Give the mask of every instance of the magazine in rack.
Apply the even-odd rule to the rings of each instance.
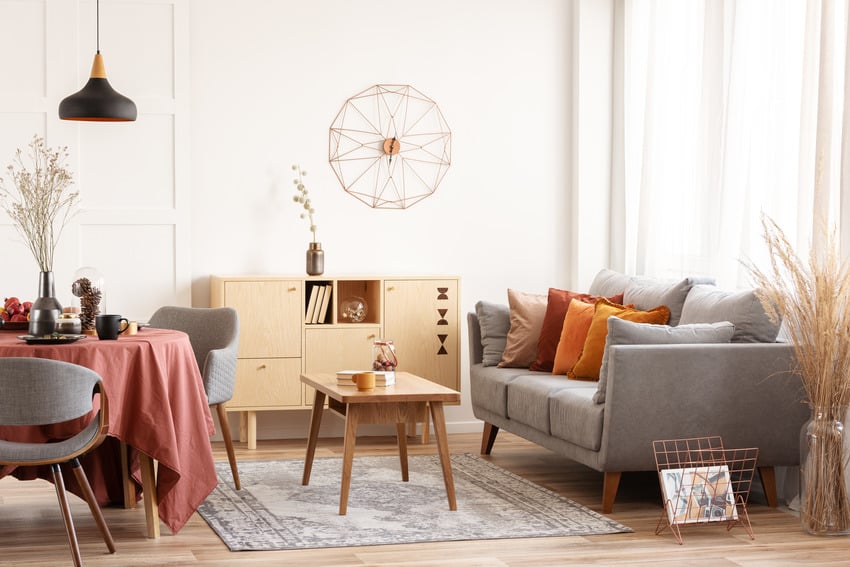
[[[659,472],[665,501],[670,504],[666,507],[669,523],[692,523],[714,521],[738,520],[734,494],[727,464],[673,469],[665,469]]]

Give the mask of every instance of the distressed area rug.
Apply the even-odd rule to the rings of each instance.
[[[342,458],[314,459],[310,484],[302,487],[303,460],[261,461],[243,461],[238,464],[243,490],[234,490],[228,463],[217,463],[219,485],[197,511],[232,551],[299,549],[463,540],[590,535],[632,532],[629,528],[472,454],[459,454],[451,456],[458,511],[450,511],[438,456],[409,456],[409,482],[402,482],[398,456],[354,457],[347,515],[338,515]]]

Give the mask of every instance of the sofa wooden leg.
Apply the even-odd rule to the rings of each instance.
[[[778,504],[776,484],[775,473],[774,467],[770,466],[763,466],[758,468],[759,475],[767,502],[768,506],[776,508]]]
[[[499,430],[499,428],[485,421],[482,435],[481,450],[481,454],[486,455],[490,455],[494,443]]]
[[[606,514],[613,512],[613,507],[622,472],[614,472],[604,471],[602,512]]]

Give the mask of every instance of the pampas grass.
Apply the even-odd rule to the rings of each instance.
[[[763,234],[770,256],[770,270],[763,271],[752,265],[747,266],[758,289],[757,293],[768,314],[774,322],[782,320],[796,355],[796,370],[800,375],[812,409],[812,419],[807,426],[807,439],[801,457],[805,459],[801,464],[801,519],[805,529],[812,534],[850,533],[850,504],[847,482],[849,452],[843,447],[845,434],[837,426],[844,423],[850,400],[850,273],[847,262],[841,259],[837,235],[822,225],[822,247],[813,246],[806,262],[799,257],[781,229],[773,220],[762,215]]]

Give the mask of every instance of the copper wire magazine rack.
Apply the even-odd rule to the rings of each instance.
[[[738,525],[742,525],[751,539],[755,539],[746,506],[758,457],[758,448],[725,449],[720,436],[654,441],[653,446],[664,506],[654,534],[659,535],[669,527],[679,545],[683,544],[681,525],[701,525],[718,522],[724,522],[728,531]]]

